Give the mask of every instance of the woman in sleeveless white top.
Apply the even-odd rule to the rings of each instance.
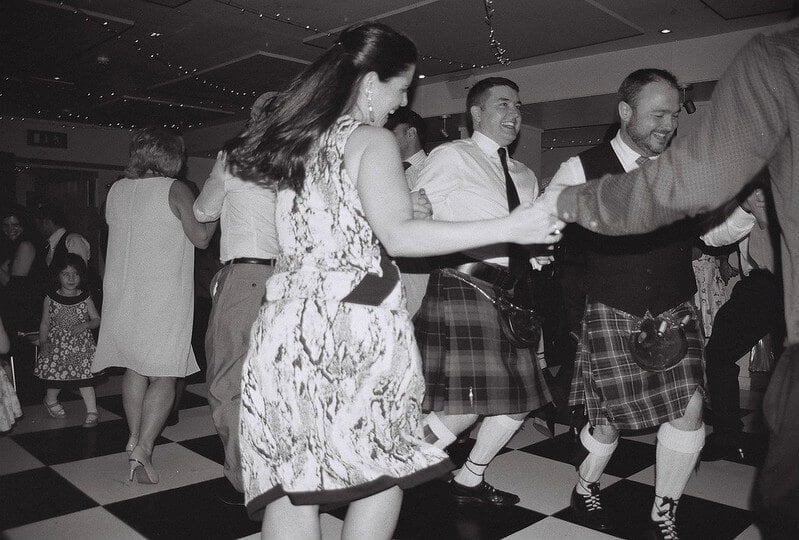
[[[186,185],[170,177],[176,175],[183,163],[183,143],[181,138],[164,130],[149,128],[135,132],[127,174],[132,177],[119,180],[112,187],[106,200],[106,219],[110,227],[103,288],[102,322],[92,371],[97,372],[111,366],[127,367],[123,382],[123,402],[130,432],[127,450],[130,455],[130,479],[137,478],[140,482],[157,483],[158,476],[151,464],[152,447],[168,415],[174,399],[176,379],[199,371],[191,345],[193,310],[193,277],[194,247],[206,247],[215,226],[196,223],[192,211],[193,195]]]

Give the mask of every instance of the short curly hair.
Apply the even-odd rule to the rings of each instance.
[[[183,166],[185,157],[185,145],[182,136],[163,128],[151,127],[135,130],[130,145],[129,160],[125,173],[128,178],[142,178],[148,170],[163,176],[173,178],[177,176]]]

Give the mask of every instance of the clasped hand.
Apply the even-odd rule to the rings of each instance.
[[[561,231],[565,224],[553,212],[551,206],[539,200],[532,203],[525,203],[516,208],[509,216],[511,237],[509,241],[520,244],[553,244],[561,239]]]

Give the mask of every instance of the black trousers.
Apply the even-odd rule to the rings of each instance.
[[[713,412],[714,430],[731,436],[741,432],[743,426],[740,417],[740,401],[738,379],[739,369],[736,362],[764,336],[771,332],[774,346],[781,348],[784,332],[782,288],[778,278],[767,270],[754,270],[734,286],[730,299],[720,309],[714,319],[711,336],[706,347],[706,370],[710,402]]]

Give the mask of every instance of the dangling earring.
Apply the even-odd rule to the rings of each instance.
[[[367,94],[368,109],[369,117],[369,124],[374,125],[376,121],[372,104],[372,93],[371,89],[367,89]]]

